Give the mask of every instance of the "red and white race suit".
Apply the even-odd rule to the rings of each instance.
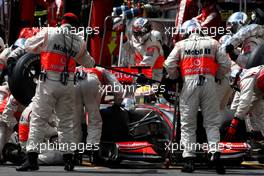
[[[32,110],[32,103],[30,103],[25,109],[22,113],[21,116],[19,123],[19,142],[23,151],[27,150],[26,149],[26,145],[28,140],[29,129],[30,125],[30,121]],[[38,157],[38,163],[40,164],[51,165],[62,164],[63,160],[62,153],[59,151],[53,146],[55,148],[51,148],[43,149]],[[57,129],[58,120],[57,122],[57,117],[54,112],[45,127],[45,132],[44,136],[45,138],[44,142],[48,145],[47,141],[58,134]]]
[[[146,66],[151,66],[153,70],[152,77],[152,78],[156,80],[160,80],[162,77],[162,68],[164,60],[164,56],[162,47],[160,43],[157,39],[153,34],[151,31],[150,33],[145,35],[149,35],[148,37],[143,43],[139,42],[132,35],[132,39],[124,44],[123,60],[121,61],[121,65],[126,67],[129,66],[141,66],[139,65]]]
[[[256,78],[261,69],[264,69],[263,65],[262,66],[255,67],[245,70],[247,69],[243,70],[242,75],[240,82],[240,92],[236,92],[235,96],[232,103],[231,108],[232,110],[236,110],[234,116],[241,119],[245,119],[246,121],[251,123],[246,123],[249,131],[253,130],[257,131],[261,131],[261,132],[264,137],[264,102],[263,97],[264,93],[257,89],[256,86]]]
[[[75,101],[74,82],[75,61],[86,67],[93,67],[94,63],[93,59],[86,50],[86,43],[79,37],[75,34],[70,32],[71,30],[71,25],[65,24],[58,28],[49,28],[41,31],[36,35],[26,40],[25,48],[28,52],[35,53],[39,53],[41,62],[42,71],[46,73],[45,75],[46,79],[39,79],[36,90],[36,93],[32,100],[33,102],[29,138],[27,148],[27,152],[38,152],[39,148],[34,146],[42,142],[45,129],[43,127],[48,121],[54,110],[55,110],[59,120],[58,130],[61,134],[59,136],[59,142],[64,144],[61,149],[62,151],[71,152],[69,147],[68,147],[73,140],[73,128],[74,108],[73,104]],[[66,69],[66,65],[68,65],[68,80],[65,85],[61,82],[62,72]]]
[[[22,149],[26,149],[26,144],[28,140],[29,131],[31,114],[32,114],[32,103],[30,103],[23,111],[19,120],[19,126],[18,124],[19,131],[18,136],[19,134],[19,141],[21,145]],[[45,132],[45,138],[48,139],[53,136],[57,135],[57,118],[55,114],[53,113],[45,127],[46,131]]]
[[[215,77],[220,79],[229,71],[231,63],[227,56],[219,50],[219,43],[210,37],[202,37],[198,34],[194,33],[189,36],[189,38],[176,43],[174,48],[165,62],[164,65],[170,77],[174,78],[180,75],[177,70],[179,66],[183,80],[183,87],[180,96],[181,126],[181,142],[184,147],[183,157],[195,157],[195,147],[193,147],[196,141],[197,118],[196,117],[199,106],[203,112],[204,120],[204,126],[206,130],[209,147],[209,152],[215,151],[219,150],[216,146],[220,139],[219,128],[221,124],[219,110],[219,100],[216,92],[216,86]]]
[[[88,114],[88,119],[85,120],[88,126],[87,130],[88,134],[86,142],[90,144],[98,144],[100,141],[102,129],[102,119],[100,113],[100,104],[102,96],[106,93],[108,87],[113,90],[108,90],[114,93],[114,104],[121,104],[123,96],[123,87],[119,82],[116,77],[106,70],[101,68],[79,68],[76,70],[86,72],[87,76],[83,80],[79,80],[76,86],[76,100],[75,104],[76,106],[76,110],[74,122],[74,137],[76,143],[80,142],[82,138],[81,131],[81,123],[84,119],[83,105],[85,106],[85,110]]]
[[[241,28],[240,30],[229,39],[225,42],[225,46],[224,47],[231,44],[232,45],[236,48],[240,45],[242,44],[242,53],[239,55],[237,60],[236,63],[240,66],[244,68],[248,62],[248,60],[250,57],[251,52],[260,45],[264,43],[264,29],[263,25],[254,24],[250,24]]]

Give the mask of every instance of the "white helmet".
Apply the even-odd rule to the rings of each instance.
[[[230,27],[231,31],[234,34],[235,33],[243,26],[247,23],[248,17],[246,13],[242,12],[236,12],[234,13],[228,18],[227,23],[227,27]]]
[[[196,20],[192,19],[191,20],[185,21],[182,25],[180,29],[180,35],[186,36],[191,34],[192,33],[199,32],[197,31],[201,32],[201,27],[200,25]]]
[[[143,43],[149,38],[151,30],[151,24],[149,20],[147,18],[139,17],[140,18],[136,18],[132,25],[132,32],[134,37],[138,43]]]

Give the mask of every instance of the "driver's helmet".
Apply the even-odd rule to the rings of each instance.
[[[135,20],[132,25],[132,32],[134,37],[138,43],[143,43],[149,38],[151,30],[151,24],[149,20],[146,18],[140,17],[136,19]]]
[[[188,36],[192,33],[202,32],[201,31],[201,27],[199,23],[197,23],[199,22],[193,19],[190,20],[188,20],[183,23],[180,29],[180,35],[182,38],[186,38]]]
[[[22,48],[26,47],[25,46],[26,39],[24,38],[20,38],[16,40],[12,47],[12,49],[14,49],[18,47]]]
[[[228,18],[227,23],[227,28],[228,26],[233,34],[234,34],[243,26],[247,23],[248,17],[246,13],[242,12],[236,12],[234,13]]]
[[[241,78],[243,75],[243,70],[242,68],[238,66],[239,67],[237,67],[233,69],[232,70],[229,77],[229,83],[232,88],[237,91],[240,91],[240,82]]]

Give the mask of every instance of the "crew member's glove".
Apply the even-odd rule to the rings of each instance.
[[[229,53],[229,57],[230,57],[232,61],[236,62],[236,61],[238,57],[238,55],[233,51]]]
[[[14,133],[15,132],[18,132],[18,124],[16,124],[13,128]]]
[[[221,79],[218,79],[216,76],[215,78],[215,82],[219,85],[221,85]]]
[[[235,135],[237,131],[237,129],[242,120],[236,117],[234,117],[233,120],[232,120],[230,125],[227,129],[227,131],[225,139],[226,140],[230,141],[234,139],[235,137]]]
[[[225,49],[226,49],[226,53],[229,53],[234,51],[234,46],[232,44],[228,44],[230,45],[227,45]]]
[[[230,44],[226,46],[226,51],[229,55],[229,56],[231,59],[232,60],[235,62],[237,60],[238,56],[235,52],[234,50],[234,46],[231,44]]]

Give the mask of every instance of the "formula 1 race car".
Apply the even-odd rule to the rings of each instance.
[[[118,163],[123,160],[133,160],[153,162],[164,162],[167,168],[168,167],[167,158],[170,160],[170,164],[177,164],[182,163],[182,149],[179,145],[180,133],[180,129],[175,130],[174,137],[172,141],[173,127],[174,109],[169,106],[161,104],[151,105],[143,104],[141,105],[137,105],[134,111],[130,112],[122,109],[114,109],[110,106],[102,106],[101,113],[103,120],[102,143],[103,141],[102,156],[103,158],[111,163]],[[234,138],[234,142],[226,142],[223,140],[225,135],[226,127],[230,124],[230,120],[227,118],[223,123],[221,130],[221,160],[223,160],[226,165],[239,165],[246,160],[257,160],[262,164],[264,159],[263,151],[253,152],[251,145],[247,141],[246,132],[245,128],[238,129],[239,135]],[[199,111],[198,116],[197,142],[201,146],[197,150],[197,163],[207,163],[207,157],[206,138],[205,130],[202,126],[202,113]],[[176,122],[175,125],[179,127]]]
[[[175,113],[174,112],[175,107],[164,104],[153,103],[151,104],[144,103],[136,105],[135,109],[131,111],[127,111],[121,107],[115,107],[110,104],[101,104],[101,113],[103,121],[102,142],[100,152],[103,159],[111,163],[118,163],[124,160],[133,160],[153,162],[164,162],[168,157],[171,161],[170,163],[181,163],[181,150],[173,148],[177,144],[179,143],[180,138],[179,119],[180,117],[179,112]],[[28,105],[34,95],[36,81],[40,72],[40,63],[38,55],[27,54],[19,59],[9,80],[10,89],[15,98],[21,103],[25,105]],[[226,128],[230,124],[230,120],[228,117],[222,121],[221,133],[222,139],[221,143],[223,147],[221,158],[227,163],[239,165],[242,161],[256,159],[263,164],[263,152],[252,153],[252,148],[247,141],[246,133],[246,129],[244,128],[239,129],[239,135],[243,137],[238,140],[230,142],[225,142],[222,137],[225,136]],[[206,140],[205,130],[202,126],[202,117],[201,113],[198,113],[198,118],[197,141],[202,145]],[[196,162],[207,162],[206,150],[202,147],[200,151],[197,151],[199,160]]]

